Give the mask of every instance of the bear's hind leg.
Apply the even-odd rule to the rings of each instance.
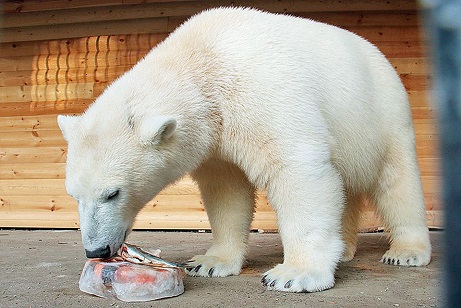
[[[199,186],[212,230],[213,238],[213,244],[204,255],[194,256],[188,263],[186,270],[190,276],[221,277],[240,274],[246,253],[249,230],[253,217],[255,198],[255,188],[250,183],[244,173],[236,166],[220,160],[209,160],[191,175]]]
[[[363,198],[361,194],[356,194],[348,193],[346,199],[346,205],[343,216],[342,221],[342,234],[345,245],[345,249],[341,261],[345,262],[353,260],[357,247],[357,239],[359,226],[359,222],[360,212],[363,205]]]
[[[381,216],[385,227],[390,232],[390,248],[383,256],[381,261],[387,264],[407,266],[422,266],[426,265],[430,262],[431,254],[431,248],[428,230],[425,219],[425,211],[424,198],[421,183],[419,170],[417,164],[415,154],[410,150],[410,146],[405,147],[401,146],[399,152],[395,149],[389,151],[390,155],[385,162],[374,193],[374,202],[376,203],[378,215]]]

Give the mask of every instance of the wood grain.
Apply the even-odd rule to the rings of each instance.
[[[332,24],[357,33],[376,45],[388,58],[399,74],[408,92],[416,131],[416,146],[423,184],[428,225],[442,227],[442,208],[440,200],[440,160],[438,152],[438,126],[434,116],[433,98],[430,93],[431,82],[429,61],[427,57],[425,38],[420,27],[416,1],[394,0],[388,1],[364,0],[338,1],[334,0],[294,1],[246,1],[104,0],[100,1],[84,0],[63,1],[55,0],[3,1],[0,43],[0,227],[61,228],[75,228],[79,226],[76,202],[66,194],[64,183],[67,148],[56,122],[57,114],[81,114],[110,83],[130,68],[152,48],[192,14],[209,7],[232,5],[250,6],[274,12],[297,15]],[[174,185],[167,188],[146,205],[138,217],[135,227],[146,229],[208,229],[209,225],[197,187],[188,176]],[[259,191],[253,229],[277,230],[276,216],[264,193]],[[364,231],[378,229],[382,226],[370,206],[362,215],[361,227]]]

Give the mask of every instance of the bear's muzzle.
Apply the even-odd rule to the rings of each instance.
[[[85,249],[86,257],[89,258],[109,258],[111,255],[111,253],[109,245],[107,245],[107,246],[103,248],[99,248],[95,250],[91,251]]]

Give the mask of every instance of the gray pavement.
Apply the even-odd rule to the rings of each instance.
[[[356,257],[350,262],[340,264],[336,274],[336,284],[333,289],[316,293],[294,294],[265,290],[260,283],[261,274],[283,260],[282,245],[278,234],[254,233],[250,234],[250,250],[246,265],[240,276],[221,278],[205,278],[185,277],[185,293],[175,298],[139,303],[129,303],[95,297],[81,292],[78,287],[79,276],[86,260],[78,231],[46,231],[0,230],[0,307],[181,307],[377,307],[442,307],[441,284],[441,252],[442,232],[431,232],[433,251],[432,261],[427,267],[417,268],[409,268],[385,265],[378,262],[388,246],[385,233],[363,234],[359,235],[359,246]],[[178,262],[188,260],[191,256],[204,253],[211,242],[211,234],[192,232],[159,232],[137,231],[129,235],[128,242],[147,248],[160,248],[165,259]]]

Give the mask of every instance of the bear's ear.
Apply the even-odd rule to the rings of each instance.
[[[169,139],[173,134],[176,128],[177,122],[173,117],[167,116],[155,116],[153,117],[147,117],[143,119],[139,124],[138,129],[138,135],[140,140],[142,144],[147,145],[156,145],[161,143]]]
[[[62,132],[64,138],[68,143],[72,132],[74,132],[78,121],[80,117],[78,116],[72,116],[58,115],[57,120],[59,126]]]

